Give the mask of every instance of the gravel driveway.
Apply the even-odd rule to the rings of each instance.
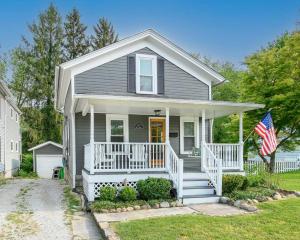
[[[74,239],[71,231],[71,227],[67,223],[64,212],[65,209],[63,201],[63,190],[64,186],[58,181],[45,179],[38,179],[34,180],[30,179],[17,179],[13,180],[9,180],[5,185],[0,186],[0,239],[28,239],[32,240],[39,239]]]

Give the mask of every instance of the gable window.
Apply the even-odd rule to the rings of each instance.
[[[195,118],[191,117],[192,118],[185,117],[181,117],[180,120],[180,138],[181,136],[180,145],[180,150],[182,154],[189,154],[192,152],[193,148],[198,146],[199,138],[199,118]]]
[[[136,91],[137,93],[146,94],[157,94],[157,58],[155,55],[151,55],[137,54],[136,57]]]
[[[106,130],[107,142],[128,142],[128,116],[126,115],[120,115],[108,114],[106,117],[106,126],[107,126]]]

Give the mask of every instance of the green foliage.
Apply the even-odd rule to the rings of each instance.
[[[68,61],[85,54],[88,53],[89,49],[89,43],[88,39],[85,34],[87,27],[82,22],[81,24],[80,14],[78,10],[74,8],[66,17],[66,20],[64,24],[64,32],[63,53],[63,59],[64,61]]]
[[[136,190],[135,189],[131,187],[125,186],[125,187],[121,189],[118,196],[120,200],[125,201],[132,201],[136,200],[137,196]]]
[[[80,205],[81,201],[79,195],[75,193],[72,191],[71,187],[67,186],[64,189],[64,201],[66,202],[67,206],[67,210],[68,214],[72,215],[74,212],[79,210],[80,209]]]
[[[25,171],[23,172],[29,173],[33,171],[33,157],[31,153],[26,153],[28,154],[23,154],[22,159],[20,166],[20,170]]]
[[[172,189],[171,183],[169,180],[162,178],[150,178],[150,177],[145,180],[139,180],[137,183],[137,190],[141,199],[147,200],[154,199],[167,199],[171,198],[170,193],[171,187]]]
[[[116,34],[112,25],[108,20],[104,18],[100,18],[96,26],[94,26],[94,34],[96,34],[91,37],[91,41],[93,50],[97,50],[98,49],[106,46],[116,42],[118,41],[118,35]]]
[[[225,194],[229,194],[237,190],[245,190],[248,186],[248,181],[246,177],[239,175],[223,175],[222,182],[222,192]]]
[[[30,178],[28,179],[34,178],[38,178],[38,175],[34,172],[27,172],[21,169],[20,169],[17,174],[17,177],[24,178]]]
[[[6,184],[6,180],[4,176],[0,174],[0,186]]]
[[[226,195],[232,199],[235,200],[239,200],[254,199],[258,199],[260,198],[271,197],[275,192],[276,191],[265,187],[252,187],[245,190],[238,190]]]
[[[100,188],[100,200],[107,201],[115,201],[116,199],[117,191],[118,190],[114,187],[107,186],[105,187]]]
[[[5,56],[4,55],[0,55],[0,81],[5,81],[7,69],[7,61]]]

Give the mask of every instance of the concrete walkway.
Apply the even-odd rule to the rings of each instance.
[[[114,222],[136,220],[150,218],[159,217],[172,216],[176,215],[197,214],[202,214],[212,216],[224,216],[244,214],[248,212],[244,211],[235,207],[223,204],[214,203],[212,204],[204,204],[192,205],[184,207],[166,208],[153,209],[145,210],[140,210],[128,212],[114,213],[93,213],[95,218],[99,224],[105,222]]]

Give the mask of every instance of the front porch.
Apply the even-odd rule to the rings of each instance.
[[[195,198],[201,195],[222,196],[222,175],[224,171],[235,172],[243,172],[243,128],[242,113],[245,109],[250,111],[254,106],[247,107],[242,104],[230,105],[218,102],[214,105],[211,101],[207,102],[201,101],[197,104],[188,102],[180,103],[171,102],[165,103],[152,102],[128,101],[84,99],[80,99],[77,108],[77,112],[82,112],[83,117],[89,113],[90,127],[90,138],[89,143],[84,145],[84,164],[82,172],[84,191],[89,201],[93,201],[95,197],[99,196],[99,188],[109,185],[120,187],[127,185],[135,187],[136,181],[150,177],[163,177],[171,180],[177,192],[177,198],[182,200],[185,196],[194,197],[186,193],[195,192]],[[213,118],[225,115],[235,113],[240,115],[239,130],[239,143],[227,144],[212,143],[211,123]],[[105,141],[95,142],[95,114],[103,114],[105,119]],[[211,191],[200,191],[201,188],[191,191],[194,187],[187,185],[187,181],[198,181],[199,179],[207,181],[207,186],[211,186]],[[134,121],[135,118],[147,120]],[[157,120],[152,123],[151,119]]]

